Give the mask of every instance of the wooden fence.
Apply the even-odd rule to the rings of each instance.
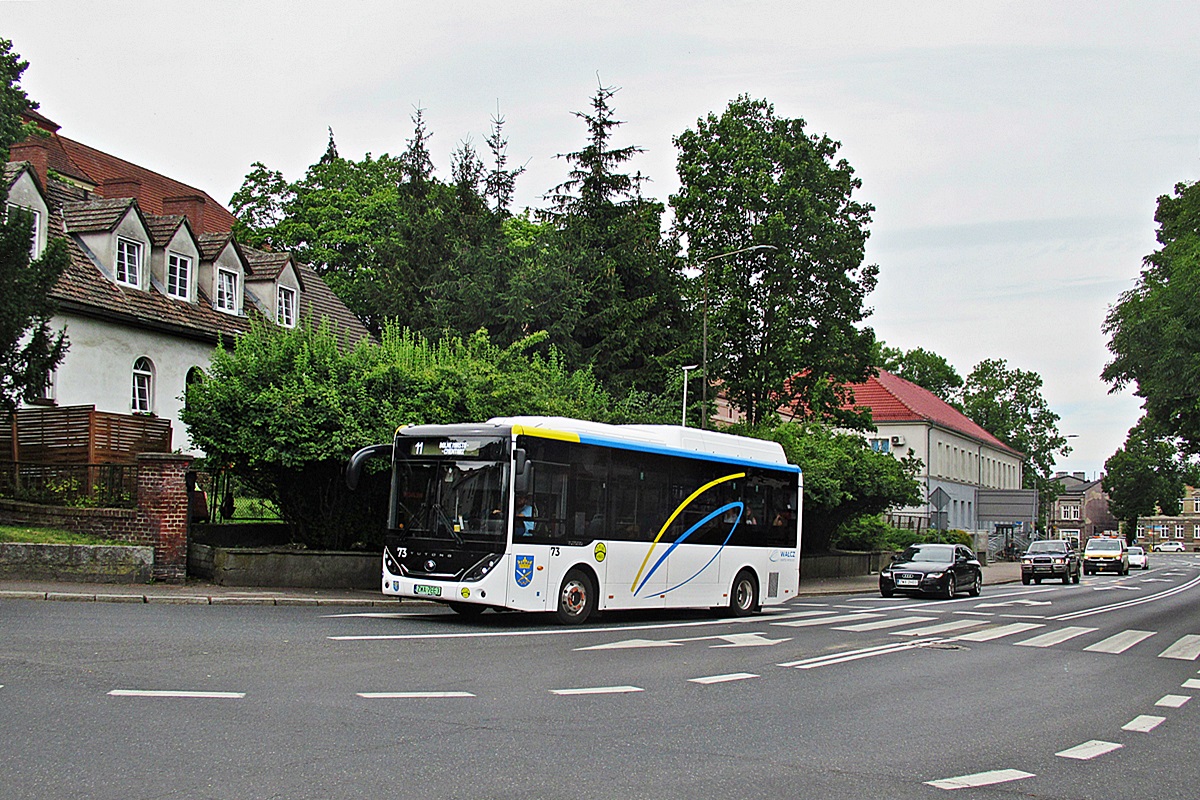
[[[139,453],[170,453],[171,425],[169,421],[155,417],[119,414],[97,411],[93,405],[21,409],[9,417],[8,425],[0,426],[0,457],[12,462],[44,464],[134,464]]]

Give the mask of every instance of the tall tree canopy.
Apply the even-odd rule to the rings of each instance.
[[[1186,481],[1194,479],[1194,470],[1178,459],[1178,449],[1175,444],[1154,434],[1152,425],[1144,417],[1128,434],[1125,444],[1106,461],[1103,488],[1109,497],[1109,507],[1114,516],[1123,523],[1126,538],[1131,544],[1136,539],[1138,518],[1158,513],[1170,516],[1179,514]]]
[[[64,331],[52,332],[50,321],[57,308],[49,293],[68,264],[69,257],[65,243],[59,238],[51,239],[38,259],[31,259],[34,240],[33,215],[19,208],[7,206],[7,183],[0,182],[0,338],[0,408],[11,413],[21,401],[29,402],[41,396],[50,373],[65,355],[67,344]],[[21,113],[38,107],[20,86],[20,79],[28,64],[13,51],[11,41],[0,38],[0,157],[0,163],[7,163],[8,149],[31,132],[22,122]]]
[[[1178,183],[1172,196],[1160,196],[1155,216],[1159,249],[1146,257],[1137,285],[1121,295],[1117,304],[1109,310],[1102,329],[1110,337],[1108,348],[1114,357],[1101,374],[1115,392],[1133,384],[1136,394],[1144,399],[1145,418],[1162,434],[1177,437],[1188,452],[1200,452],[1200,343],[1200,305],[1195,301],[1200,294],[1200,183]]]
[[[1023,472],[1024,488],[1037,489],[1043,516],[1061,487],[1052,478],[1056,455],[1067,456],[1071,452],[1066,439],[1057,429],[1059,416],[1051,410],[1042,393],[1043,379],[1035,372],[1012,368],[1002,359],[987,359],[977,365],[966,379],[962,394],[962,410],[968,417],[1009,446],[1025,454],[1027,467]]]
[[[861,325],[870,312],[863,302],[876,283],[878,267],[863,263],[872,206],[852,198],[862,184],[845,159],[835,160],[840,144],[825,135],[808,134],[803,120],[776,117],[772,104],[743,95],[732,101],[721,115],[710,114],[675,139],[681,188],[671,199],[679,232],[686,236],[690,261],[697,265],[712,257],[759,244],[774,247],[706,262],[700,271],[693,294],[709,315],[709,377],[722,382],[731,401],[753,422],[771,416],[779,405],[789,402],[815,417],[837,418],[846,398],[842,385],[865,380],[872,367],[874,333]]]
[[[955,368],[943,357],[933,352],[920,347],[905,351],[880,344],[880,353],[877,360],[880,367],[928,390],[946,402],[953,404],[958,402],[964,381]]]

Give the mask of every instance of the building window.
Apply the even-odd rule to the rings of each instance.
[[[890,453],[891,443],[889,438],[873,438],[869,440],[871,449],[876,452],[883,453]]]
[[[54,405],[56,402],[57,369],[53,369],[48,372],[45,383],[36,399],[31,402],[37,405]]]
[[[142,255],[142,247],[141,243],[128,239],[118,238],[117,243],[116,276],[118,282],[124,284],[135,287],[140,287],[140,283]]]
[[[189,299],[191,283],[192,259],[169,251],[168,256],[167,283],[167,293],[174,297],[185,300]]]
[[[1181,522],[1174,525],[1174,538],[1178,539],[1182,539],[1184,536],[1184,526]]]
[[[152,362],[148,358],[140,357],[134,362],[132,378],[132,412],[137,413],[153,413],[153,393],[154,371]]]
[[[278,324],[289,328],[295,326],[296,299],[296,294],[295,290],[284,286],[278,286],[277,320]]]
[[[217,274],[216,305],[217,309],[236,314],[238,310],[237,298],[238,284],[238,274],[230,270],[218,269]]]

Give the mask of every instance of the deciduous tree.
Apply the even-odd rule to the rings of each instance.
[[[1144,399],[1144,412],[1149,422],[1165,435],[1177,437],[1187,452],[1200,452],[1200,343],[1200,305],[1195,301],[1200,294],[1200,183],[1178,183],[1172,196],[1159,196],[1156,214],[1158,250],[1146,256],[1136,287],[1121,294],[1118,303],[1110,309],[1102,329],[1110,337],[1108,347],[1114,357],[1101,374],[1114,392],[1132,385],[1135,394]]]
[[[693,294],[708,311],[710,379],[721,381],[731,401],[753,422],[769,417],[785,402],[814,417],[837,419],[848,397],[843,385],[865,380],[872,367],[874,332],[862,324],[870,312],[863,302],[875,285],[878,267],[863,263],[872,206],[853,198],[861,183],[846,159],[836,159],[840,144],[826,135],[808,134],[804,120],[778,117],[770,103],[743,95],[732,101],[721,115],[710,114],[676,138],[680,192],[671,197],[678,231],[685,236],[693,265],[711,256],[763,244],[775,247],[711,261],[701,271]]]
[[[1179,513],[1186,480],[1193,478],[1194,470],[1178,458],[1178,448],[1170,441],[1154,435],[1151,423],[1144,418],[1128,434],[1125,444],[1106,460],[1102,486],[1109,498],[1109,510],[1123,524],[1127,541],[1132,544],[1136,538],[1138,518],[1159,513],[1173,517]]]
[[[57,309],[50,293],[70,261],[66,245],[61,239],[52,238],[39,258],[32,259],[34,217],[25,210],[7,205],[7,184],[0,183],[0,339],[0,408],[11,413],[22,401],[29,402],[41,396],[50,372],[62,359],[68,347],[64,331],[53,332],[49,322]],[[38,108],[20,86],[20,79],[28,64],[14,52],[10,41],[0,37],[0,163],[6,163],[9,147],[31,132],[21,121],[22,112]]]

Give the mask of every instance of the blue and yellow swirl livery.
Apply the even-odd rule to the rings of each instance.
[[[723,483],[745,477],[746,472],[737,472],[718,478],[700,487],[681,503],[671,514],[658,532],[634,578],[630,590],[634,595],[638,595],[647,582],[677,547],[696,531],[731,510],[737,509],[737,515],[724,539],[710,560],[699,570],[685,580],[662,591],[663,595],[688,583],[710,566],[728,542],[744,514],[744,504],[740,502],[733,502],[716,509],[691,527],[675,540],[647,571],[646,567],[665,533],[677,517],[691,504],[706,492]]]

